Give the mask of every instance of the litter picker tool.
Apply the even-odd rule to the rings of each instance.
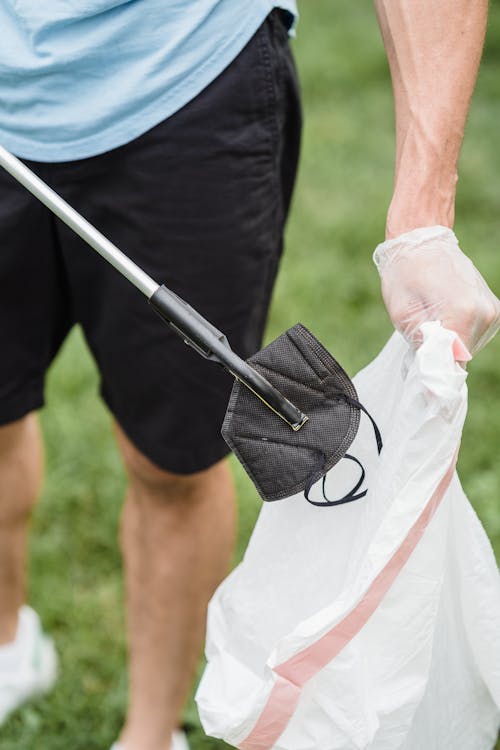
[[[236,379],[222,431],[223,437],[243,464],[263,498],[267,500],[281,499],[310,486],[345,455],[357,432],[360,416],[355,389],[345,372],[308,330],[300,325],[295,326],[246,362],[233,351],[226,337],[186,302],[165,286],[155,281],[18,159],[0,145],[0,165],[128,280],[146,297],[153,308],[186,343],[202,356],[223,366]]]

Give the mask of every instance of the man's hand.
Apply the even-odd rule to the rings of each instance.
[[[412,231],[379,245],[374,254],[374,259],[381,276],[384,301],[394,325],[412,345],[419,346],[421,335],[419,328],[422,322],[429,320],[440,320],[444,326],[457,332],[471,355],[475,354],[500,330],[500,302],[489,288],[481,275],[470,260],[460,249],[453,231],[445,227],[435,226]],[[465,360],[469,358],[465,351],[459,358]]]

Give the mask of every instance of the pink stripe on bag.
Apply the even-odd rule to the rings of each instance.
[[[297,706],[302,686],[337,656],[340,652],[359,632],[377,608],[397,577],[421,538],[444,496],[453,476],[458,456],[458,450],[449,469],[441,481],[419,517],[398,549],[373,581],[362,598],[350,613],[317,641],[273,669],[278,677],[264,708],[251,732],[238,747],[242,750],[270,750],[286,728]]]
[[[245,750],[263,750],[273,746],[277,738],[282,732],[297,707],[302,692],[300,687],[278,676],[265,706],[256,725],[250,734],[239,747]],[[282,729],[280,728],[283,720],[285,722]]]

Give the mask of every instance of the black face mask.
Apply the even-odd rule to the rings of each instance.
[[[329,506],[351,501],[364,496],[367,491],[358,492],[364,478],[364,470],[358,460],[347,453],[358,431],[361,410],[367,412],[358,401],[354,385],[343,369],[317,339],[302,324],[297,324],[247,361],[264,375],[277,389],[308,416],[308,421],[297,432],[273,413],[240,383],[235,381],[222,429],[222,435],[244,467],[264,500],[269,501],[281,500],[304,490],[307,499],[315,505]],[[354,489],[343,498],[334,501],[314,502],[309,499],[309,492],[313,484],[344,457],[356,461],[361,468],[361,477]],[[382,445],[379,431],[372,419],[380,453]]]

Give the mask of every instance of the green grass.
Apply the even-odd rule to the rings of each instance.
[[[306,118],[302,164],[288,236],[287,250],[276,291],[268,333],[268,340],[299,320],[311,327],[352,374],[371,359],[387,339],[391,329],[381,301],[377,275],[371,263],[371,250],[383,237],[385,213],[391,195],[393,148],[392,98],[384,54],[371,4],[346,0],[302,2],[302,18],[295,47],[302,80]],[[47,448],[47,476],[43,497],[34,517],[31,551],[31,601],[56,639],[62,662],[61,678],[53,695],[14,715],[0,733],[1,750],[106,750],[115,738],[123,718],[126,693],[120,558],[116,542],[119,511],[125,484],[122,467],[112,438],[110,419],[97,397],[97,375],[78,330],[69,338],[48,379],[47,406],[41,415]],[[487,47],[470,118],[462,157],[456,228],[465,250],[471,254],[498,293],[500,289],[500,202],[499,93],[500,6],[492,5]],[[500,553],[500,472],[495,454],[500,441],[500,338],[470,366],[470,409],[464,436],[459,469],[466,490],[487,529],[498,557]],[[238,558],[242,553],[260,508],[254,490],[235,461],[241,517]],[[185,712],[193,750],[224,747],[223,743],[203,737],[192,702]]]

